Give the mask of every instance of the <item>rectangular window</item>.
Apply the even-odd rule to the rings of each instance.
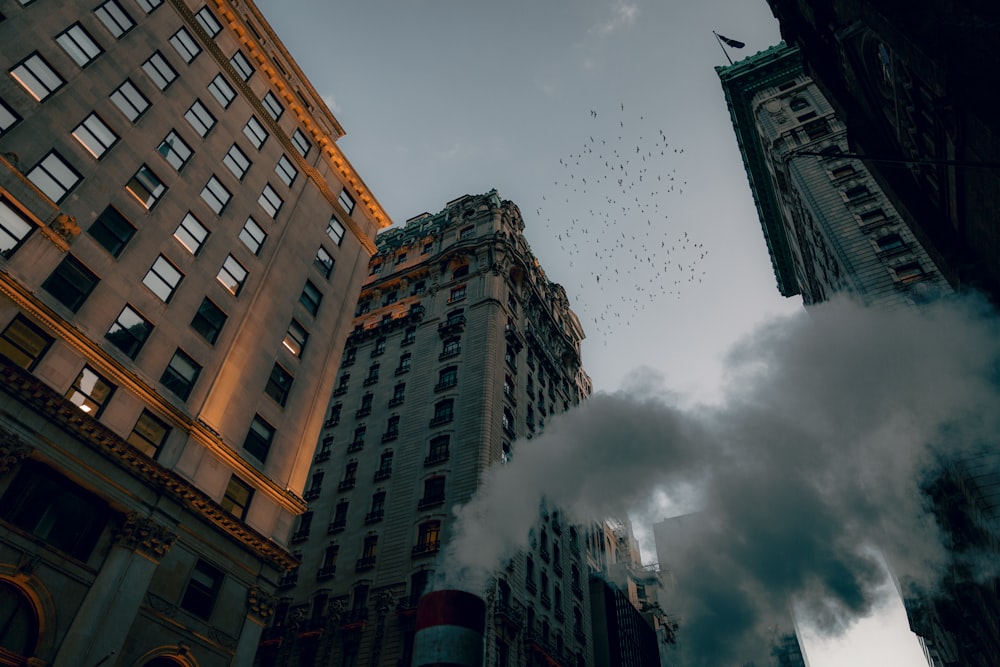
[[[334,265],[334,260],[330,254],[321,246],[320,246],[314,259],[314,265],[327,280],[332,272]]]
[[[75,23],[56,37],[56,41],[63,49],[81,68],[89,64],[103,52],[101,48],[90,34],[79,24],[79,23]]]
[[[346,188],[341,190],[338,200],[349,216],[353,213],[355,202],[352,196],[347,192]]]
[[[235,296],[239,294],[247,278],[247,270],[230,254],[226,259],[217,276],[217,280],[228,291]]]
[[[328,236],[339,246],[344,238],[345,232],[344,226],[335,218],[331,218],[326,231]]]
[[[236,144],[233,144],[229,150],[223,158],[223,162],[238,180],[242,180],[251,166],[251,162],[249,159]]]
[[[275,219],[283,204],[281,197],[277,194],[270,184],[266,184],[261,194],[258,199],[258,203],[272,219]]]
[[[38,164],[27,173],[27,178],[54,202],[58,203],[82,180],[82,176],[56,151],[50,151]]]
[[[312,282],[307,280],[300,298],[300,302],[311,315],[316,315],[322,299],[322,295]]]
[[[189,355],[178,349],[165,369],[160,379],[161,383],[180,398],[186,401],[201,371],[201,366],[194,361]]]
[[[181,608],[203,619],[209,619],[219,593],[223,579],[223,572],[203,561],[199,560],[194,567],[180,603]]]
[[[183,275],[174,265],[162,255],[160,255],[143,278],[142,282],[165,303],[169,302],[182,279]]]
[[[275,172],[286,186],[291,186],[297,176],[297,170],[289,159],[283,154],[279,159],[275,168]]]
[[[229,62],[239,75],[243,81],[248,81],[255,71],[249,59],[244,55],[242,51],[237,50],[230,59]]]
[[[65,80],[35,51],[30,56],[10,70],[11,75],[34,99],[41,102],[65,84]]]
[[[180,171],[187,163],[193,155],[193,151],[183,140],[175,130],[171,130],[162,141],[157,149],[159,153],[175,170]]]
[[[221,214],[223,210],[230,200],[232,196],[231,194],[213,174],[201,192],[201,197],[216,214]]]
[[[156,456],[169,434],[170,428],[161,420],[147,410],[143,410],[127,440],[131,445],[151,458]]]
[[[269,114],[274,120],[279,120],[284,111],[284,108],[278,99],[270,90],[262,99],[262,103]]]
[[[115,389],[114,385],[98,374],[88,366],[84,366],[71,387],[67,392],[66,397],[69,401],[78,406],[80,410],[95,418],[99,417]]]
[[[94,222],[88,230],[89,234],[103,247],[114,256],[118,257],[128,242],[137,230],[122,214],[109,205]]]
[[[235,92],[229,83],[225,79],[220,73],[209,82],[208,88],[219,104],[224,108],[228,108],[236,96]]]
[[[218,21],[206,5],[195,14],[196,19],[209,36],[213,38],[221,32],[222,28]]]
[[[255,255],[259,255],[261,249],[267,237],[266,233],[252,218],[248,218],[245,223],[239,237],[246,247]]]
[[[307,156],[311,149],[311,143],[305,135],[300,129],[296,129],[292,137],[292,142],[296,149],[303,157]]]
[[[284,347],[295,357],[301,357],[305,345],[308,339],[308,333],[302,325],[293,319],[290,324],[283,340]]]
[[[14,204],[4,197],[0,195],[0,255],[9,258],[32,231],[35,226]]]
[[[193,255],[197,254],[209,234],[208,231],[192,213],[188,212],[174,233],[173,237]]]
[[[126,185],[125,189],[143,206],[148,210],[152,209],[167,191],[167,186],[144,164]]]
[[[273,441],[275,430],[272,426],[256,415],[251,425],[244,443],[244,449],[258,460],[262,462],[266,461],[270,447]]]
[[[276,401],[279,405],[284,406],[286,402],[293,383],[293,376],[278,364],[276,363],[273,367],[270,375],[265,387],[265,393]]]
[[[95,8],[94,13],[101,21],[112,35],[117,39],[133,28],[136,24],[132,19],[116,0],[109,0]]]
[[[74,130],[71,135],[77,139],[92,156],[99,159],[118,141],[119,137],[95,114],[91,112]]]
[[[129,120],[134,123],[150,106],[150,102],[128,78],[110,95],[110,99]]]
[[[22,120],[22,118],[2,100],[0,100],[0,138],[5,134]]]
[[[210,343],[215,344],[227,319],[226,313],[210,300],[206,296],[203,300],[191,323],[191,327]]]
[[[173,34],[169,40],[171,44],[186,63],[190,64],[201,51],[200,47],[197,43],[192,35],[183,27]]]
[[[216,123],[216,119],[199,100],[196,100],[185,114],[185,118],[196,132],[202,137],[206,136]]]
[[[244,127],[243,133],[258,150],[263,146],[269,135],[261,123],[255,116],[251,116]]]
[[[222,508],[241,520],[245,519],[248,508],[253,494],[253,488],[234,475],[231,476],[221,503]]]
[[[148,14],[152,13],[155,9],[162,5],[163,0],[136,0],[138,5],[142,8],[145,13]]]
[[[22,315],[18,314],[14,318],[0,334],[0,353],[7,358],[25,370],[31,371],[55,339]]]
[[[126,305],[106,334],[105,338],[130,358],[134,359],[153,330],[153,325],[130,306]]]
[[[58,301],[72,311],[76,312],[99,282],[99,278],[71,255],[67,255],[44,282],[41,286]]]
[[[143,63],[142,67],[147,75],[160,90],[164,90],[177,78],[178,74],[160,52],[156,51]]]

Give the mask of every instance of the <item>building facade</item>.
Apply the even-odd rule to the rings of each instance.
[[[806,305],[822,302],[837,294],[848,294],[864,304],[904,305],[923,302],[951,288],[926,250],[921,246],[863,162],[843,156],[848,149],[847,130],[815,83],[804,73],[798,50],[781,44],[727,67],[717,67],[781,294],[785,296],[800,294]]]
[[[295,562],[286,547],[294,518],[307,508],[301,496],[352,314],[364,276],[354,270],[375,252],[375,231],[390,224],[384,212],[335,143],[344,132],[252,3],[223,0],[108,0],[93,3],[1,0],[0,5],[0,368],[0,596],[11,621],[0,628],[0,663],[16,665],[249,665],[273,608],[279,576]]]
[[[378,236],[378,252],[371,261],[305,493],[311,505],[298,523],[292,540],[302,563],[287,573],[282,604],[258,654],[259,665],[410,664],[416,603],[435,571],[448,565],[437,558],[452,531],[452,507],[471,499],[487,469],[505,462],[544,429],[546,418],[575,406],[591,392],[590,380],[581,367],[580,344],[584,334],[562,288],[548,280],[522,235],[524,224],[517,206],[493,192],[451,200],[439,214],[422,214]],[[552,509],[542,510],[528,550],[499,571],[487,594],[487,661],[489,665],[592,665],[586,566],[581,535]]]

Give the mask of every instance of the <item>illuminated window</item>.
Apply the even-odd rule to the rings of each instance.
[[[88,366],[84,366],[67,393],[66,398],[76,405],[84,412],[96,418],[100,415],[114,391],[115,387],[108,381]]]
[[[290,323],[283,341],[284,347],[293,355],[300,358],[308,338],[308,332],[294,318]]]
[[[231,255],[228,255],[217,275],[217,280],[228,291],[235,296],[238,295],[245,283],[248,273],[246,269]]]
[[[147,165],[143,165],[126,185],[125,189],[144,207],[148,210],[153,208],[167,191],[167,187]]]
[[[0,335],[0,353],[7,358],[26,370],[31,371],[53,342],[53,338],[19,313],[7,326]]]
[[[253,488],[236,476],[232,475],[227,486],[224,496],[220,504],[227,511],[241,520],[245,519],[253,494]]]

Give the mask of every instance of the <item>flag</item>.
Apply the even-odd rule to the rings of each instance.
[[[733,48],[740,49],[746,47],[745,43],[725,37],[716,33],[716,36],[723,42],[727,45]]]

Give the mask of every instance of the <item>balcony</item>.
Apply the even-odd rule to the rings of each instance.
[[[298,569],[286,572],[281,578],[279,582],[279,588],[285,589],[293,587],[297,584],[298,578]]]
[[[384,509],[378,509],[370,512],[366,514],[365,519],[366,526],[368,524],[375,523],[381,521],[384,517]]]
[[[434,387],[434,391],[438,392],[457,386],[457,378],[451,378],[438,382]]]
[[[363,449],[364,445],[364,440],[353,441],[347,448],[347,452],[351,453],[359,451]]]
[[[437,464],[448,460],[450,456],[450,452],[447,450],[442,451],[432,452],[427,456],[425,458],[424,463],[425,467]]]
[[[444,500],[445,500],[443,496],[436,496],[432,497],[427,497],[421,498],[418,502],[418,510],[423,510],[428,508],[437,506],[443,504]]]
[[[338,533],[344,530],[346,526],[346,519],[334,519],[328,526],[327,530],[327,534],[330,535]]]
[[[381,442],[386,443],[394,440],[399,437],[399,433],[398,429],[393,431],[389,431],[385,433],[381,436]]]
[[[429,423],[430,427],[435,427],[447,423],[451,422],[453,419],[453,413],[450,412],[442,414],[436,415],[431,419]]]
[[[338,485],[338,490],[342,492],[342,491],[346,491],[354,488],[356,484],[356,478],[351,478],[340,481]]]
[[[388,401],[388,407],[394,407],[400,405],[405,401],[403,395],[398,397],[394,397]]]
[[[398,376],[404,374],[410,371],[410,366],[409,365],[405,366],[401,366],[396,368],[393,375]]]
[[[370,358],[374,358],[380,356],[385,353],[385,349],[384,347],[380,348],[374,348],[370,354]]]
[[[379,378],[376,374],[376,376],[372,376],[366,377],[363,383],[364,386],[369,386],[374,384],[378,382]]]
[[[440,548],[440,540],[431,540],[429,541],[423,542],[416,545],[411,549],[411,557],[421,557],[436,554]]]
[[[461,346],[453,346],[455,347],[446,350],[442,352],[439,356],[439,360],[443,360],[457,356],[461,353]]]
[[[367,406],[358,409],[355,413],[356,418],[361,418],[370,415],[372,410],[371,406]]]
[[[348,389],[348,385],[338,385],[331,394],[334,396],[340,396],[346,393]]]
[[[291,543],[297,543],[302,542],[308,539],[310,532],[309,528],[303,528],[305,529],[300,529],[294,532],[291,538]]]
[[[376,556],[367,556],[358,559],[356,563],[356,571],[363,571],[371,569],[375,567],[376,561]]]
[[[322,581],[327,580],[333,577],[336,571],[336,565],[327,565],[319,568],[316,577],[318,581]]]
[[[351,366],[355,363],[356,359],[355,357],[345,357],[341,363],[341,367],[343,368]]]
[[[512,630],[516,632],[520,630],[523,622],[523,612],[508,601],[497,599],[495,609],[496,616]]]
[[[318,451],[314,458],[314,463],[321,463],[326,461],[330,459],[331,455],[330,449],[325,449]]]
[[[387,479],[391,476],[391,468],[386,468],[384,469],[380,469],[376,471],[373,477],[373,481],[378,482]]]
[[[321,488],[316,487],[306,490],[303,494],[303,499],[307,501],[311,501],[317,499],[321,494]]]
[[[446,321],[439,324],[438,330],[439,334],[442,338],[454,335],[460,334],[465,330],[466,319],[464,315],[449,317]]]

